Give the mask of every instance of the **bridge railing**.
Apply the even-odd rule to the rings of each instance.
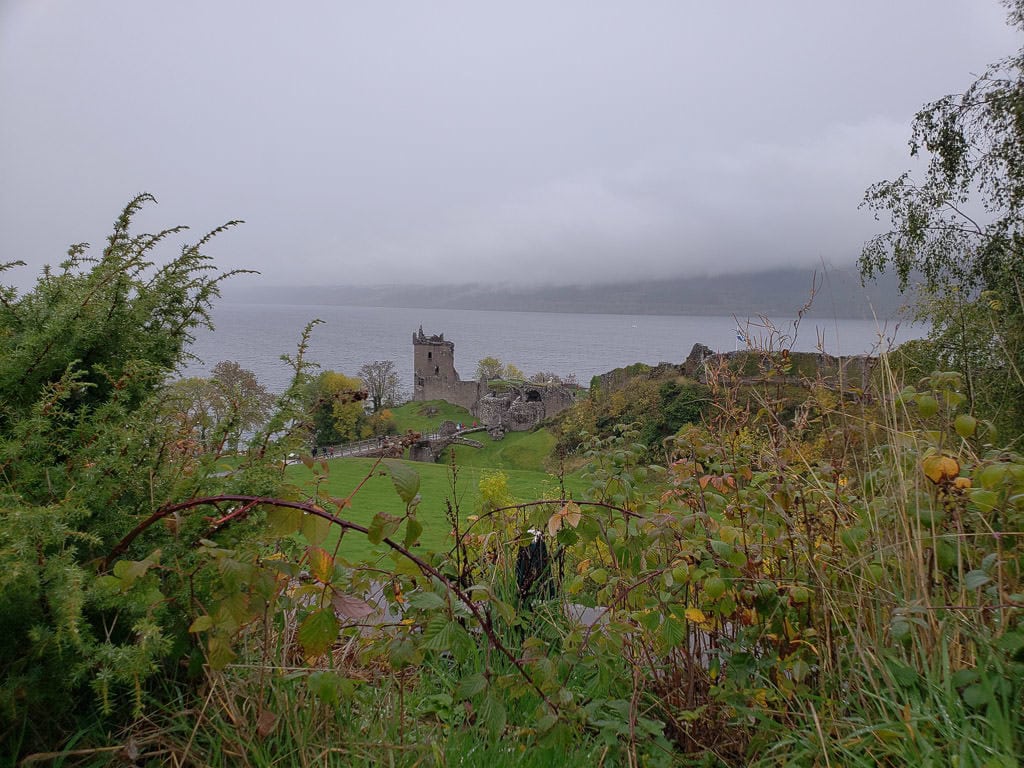
[[[381,436],[342,444],[327,446],[318,446],[316,458],[321,459],[350,457],[364,454],[383,447],[392,436]],[[458,439],[464,434],[483,431],[485,427],[477,427],[465,428],[460,431],[444,435],[437,431],[421,435],[421,440],[430,442],[449,439]],[[477,441],[466,441],[469,445]],[[473,447],[482,447],[482,445],[476,445]]]

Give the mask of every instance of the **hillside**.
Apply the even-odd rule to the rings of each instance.
[[[728,316],[734,314],[788,314],[807,302],[815,270],[793,268],[729,275],[681,277],[610,284],[523,287],[497,284],[450,284],[431,286],[388,285],[366,286],[288,286],[233,285],[224,295],[231,300],[249,302],[402,307],[577,313]],[[908,298],[900,294],[891,276],[863,288],[857,271],[852,267],[825,271],[815,298],[815,310],[831,317],[870,319],[893,317]]]

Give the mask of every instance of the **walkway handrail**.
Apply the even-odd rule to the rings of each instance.
[[[337,445],[317,447],[317,459],[338,458],[349,457],[381,448],[390,438],[400,436],[381,436]],[[465,439],[461,436],[465,434],[485,431],[487,427],[478,426],[463,429],[449,434],[442,434],[438,431],[421,435],[420,441],[435,442],[444,440],[457,441],[473,447],[482,448],[482,444],[477,441]]]

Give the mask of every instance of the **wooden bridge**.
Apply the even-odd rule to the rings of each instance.
[[[410,459],[422,461],[434,461],[445,449],[454,444],[464,445],[478,449],[484,447],[481,442],[464,437],[465,434],[484,431],[485,427],[476,427],[450,433],[435,432],[421,435],[409,444]],[[381,436],[339,445],[318,447],[317,459],[372,457],[391,454],[400,440],[404,444],[403,436]]]

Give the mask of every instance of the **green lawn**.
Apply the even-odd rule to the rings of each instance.
[[[419,473],[421,502],[417,516],[423,527],[419,551],[437,551],[451,547],[450,526],[446,518],[448,499],[463,518],[480,513],[479,479],[483,474],[497,470],[476,466],[459,466],[454,493],[452,488],[450,467],[446,465],[414,462],[402,462]],[[366,526],[377,512],[384,511],[397,515],[404,513],[404,506],[394,489],[392,481],[381,463],[353,499],[351,507],[345,508],[342,517]],[[329,473],[318,489],[320,498],[344,498],[373,470],[375,459],[339,459],[328,463]],[[511,493],[518,502],[546,498],[557,498],[560,494],[557,477],[540,470],[504,469]],[[362,535],[350,533],[345,536],[339,551],[348,558],[362,558],[370,555],[374,549]],[[314,474],[302,464],[288,466],[287,473],[290,480],[311,493],[314,486]],[[584,483],[579,477],[570,475],[565,480],[567,491],[576,497],[580,496]],[[462,448],[467,452],[475,449]]]
[[[390,409],[399,432],[403,433],[410,429],[417,432],[430,433],[436,430],[443,421],[449,420],[457,423],[472,424],[474,420],[472,415],[467,409],[439,400],[421,402],[410,402],[398,407]],[[427,410],[437,410],[436,414],[428,414]]]
[[[454,449],[458,465],[468,467],[484,467],[505,470],[521,469],[526,470],[543,470],[556,444],[556,438],[548,429],[541,429],[533,432],[514,432],[506,434],[502,440],[495,441],[485,432],[474,433],[467,436],[484,444],[482,449],[456,445],[446,451],[439,463],[447,464],[450,460],[450,453]]]

